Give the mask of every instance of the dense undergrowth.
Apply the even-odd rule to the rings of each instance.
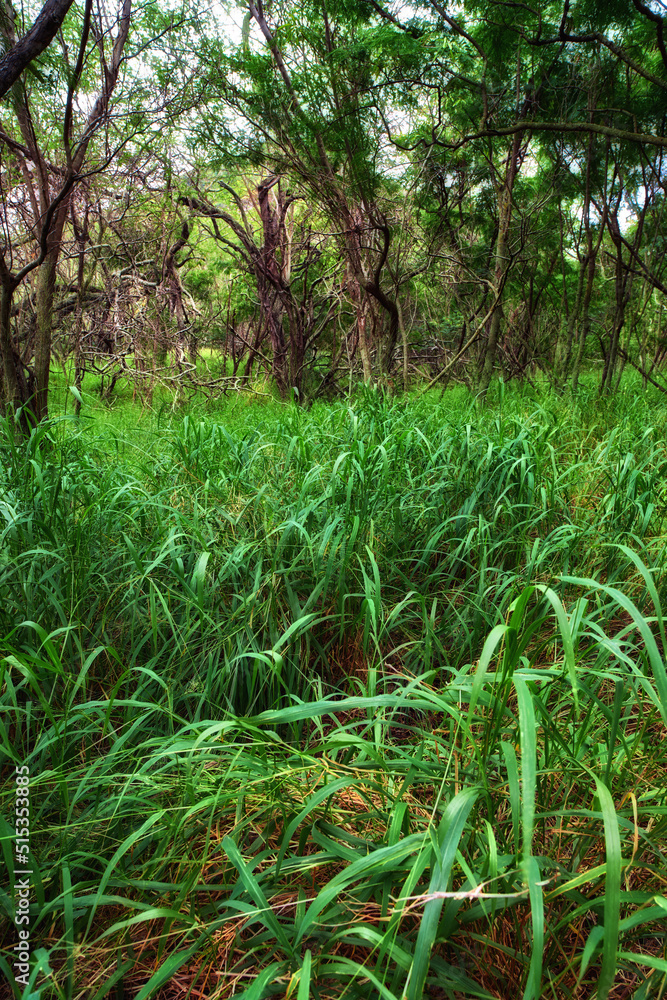
[[[500,388],[497,402],[482,412],[461,392],[401,402],[372,391],[304,412],[292,406],[228,404],[216,414],[171,414],[142,436],[109,422],[58,418],[21,441],[6,420],[0,441],[0,736],[3,759],[2,847],[9,877],[0,897],[4,923],[0,969],[13,983],[13,766],[26,761],[31,769],[34,985],[44,997],[218,997],[369,998],[661,996],[665,985],[665,813],[667,710],[664,546],[667,458],[663,404],[643,394],[573,402]]]

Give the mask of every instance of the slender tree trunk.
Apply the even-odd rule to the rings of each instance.
[[[633,273],[625,271],[623,262],[622,245],[619,237],[617,244],[617,251],[615,280],[616,306],[613,323],[611,340],[599,388],[599,394],[611,394],[617,362],[619,356],[620,340],[625,321],[625,313],[632,289],[633,279]],[[618,223],[615,217],[611,221],[613,233],[618,233]]]
[[[404,392],[408,392],[408,380],[409,346],[407,332],[405,326],[402,308],[399,300],[397,299],[398,322],[402,344],[402,368],[403,386]]]
[[[248,380],[252,374],[252,370],[255,359],[258,355],[259,348],[263,335],[263,327],[261,313],[257,321],[254,338],[251,345],[249,345],[248,356],[245,368],[244,377]]]
[[[649,367],[648,346],[650,333],[648,325],[646,323],[640,354],[643,372],[643,389],[646,390],[648,385],[648,380],[647,375],[651,375],[657,356],[657,351],[654,355],[653,361]],[[663,306],[663,302],[661,301],[656,319],[655,336],[658,352],[660,349],[660,341],[662,324]]]
[[[584,201],[582,215],[582,223],[586,249],[581,259],[575,301],[568,318],[566,340],[562,356],[558,351],[556,358],[556,380],[560,383],[566,379],[570,370],[575,342],[575,333],[580,322],[580,314],[585,301],[590,302],[595,260],[600,247],[604,227],[603,223],[595,251],[593,247],[593,235],[590,222],[590,212],[592,192],[591,170],[594,147],[594,138],[591,134],[588,140],[587,150]],[[582,350],[585,337],[582,340],[580,327],[579,345]],[[581,349],[577,354],[577,368],[581,361]],[[589,92],[589,109],[592,113],[592,96]]]
[[[75,318],[74,365],[74,387],[76,391],[74,407],[75,416],[79,416],[81,408],[81,391],[85,367],[82,361],[82,344],[84,323],[83,306],[83,301],[85,289],[85,246],[88,229],[88,211],[86,210],[83,228],[78,227],[74,211],[72,211],[72,221],[78,245],[78,255],[77,276],[78,288]]]
[[[479,386],[482,397],[486,396],[494,371],[498,340],[503,312],[501,295],[490,318],[486,348],[484,353]],[[504,217],[501,220],[496,247],[495,274],[496,287],[500,288],[504,280],[508,266],[508,237],[511,214],[510,206],[500,207]]]
[[[524,131],[519,131],[514,135],[505,166],[504,176],[496,181],[498,212],[498,232],[497,236],[494,271],[496,303],[490,320],[488,337],[480,374],[480,391],[482,398],[486,396],[494,370],[498,340],[503,313],[503,289],[510,265],[509,238],[512,219],[512,200],[514,185],[522,164],[525,151],[523,147],[525,135]]]
[[[57,267],[62,248],[63,232],[71,198],[71,190],[58,206],[55,218],[47,239],[48,252],[37,273],[35,296],[36,331],[34,365],[35,391],[34,409],[38,422],[48,417],[48,396],[52,348],[55,292],[56,287]]]
[[[0,353],[2,357],[2,401],[3,412],[7,406],[16,408],[26,401],[21,384],[22,380],[19,374],[20,361],[12,343],[11,328],[11,310],[14,288],[4,282],[0,288]]]
[[[400,332],[401,317],[398,306],[398,302],[385,295],[380,290],[381,297],[373,293],[383,307],[389,315],[389,329],[385,346],[382,367],[383,374],[389,374],[393,365],[394,355],[398,341]]]
[[[285,396],[288,386],[289,378],[287,352],[283,327],[283,304],[280,297],[281,273],[277,255],[280,244],[280,221],[279,216],[282,206],[277,211],[271,203],[270,191],[279,184],[279,176],[269,176],[260,183],[257,190],[263,233],[263,241],[260,253],[260,258],[256,272],[260,304],[272,349],[272,374],[281,395]]]
[[[264,315],[265,327],[268,333],[272,351],[272,375],[281,395],[285,396],[289,381],[287,369],[287,353],[282,322],[283,312],[276,291],[263,281],[260,290],[260,305]]]
[[[364,381],[367,385],[372,381],[373,369],[369,343],[367,333],[367,304],[362,300],[357,304],[357,318],[358,340],[360,354],[362,362],[363,376]]]
[[[590,308],[595,276],[595,256],[591,255],[587,263],[588,270],[585,293],[583,298],[579,328],[579,336],[576,356],[573,364],[571,385],[573,395],[576,395],[578,388],[578,382],[584,355],[585,347],[591,327]]]
[[[53,326],[53,313],[56,277],[56,263],[60,248],[56,247],[47,257],[38,272],[35,295],[36,321],[36,332],[34,366],[35,378],[35,398],[34,402],[35,414],[38,421],[48,417],[48,396],[50,373]]]
[[[555,361],[555,372],[557,385],[561,383],[566,377],[572,362],[572,356],[575,340],[575,333],[583,302],[586,277],[588,270],[588,254],[581,260],[575,300],[567,321],[565,342],[557,345]]]

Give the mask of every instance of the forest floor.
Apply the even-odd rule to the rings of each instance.
[[[353,998],[659,997],[666,988],[667,717],[665,527],[667,508],[667,408],[659,393],[636,386],[606,400],[584,383],[577,400],[497,383],[483,409],[465,389],[396,399],[370,389],[304,410],[262,394],[231,395],[215,403],[159,401],[140,406],[121,392],[111,407],[87,392],[77,419],[71,392],[56,398],[52,420],[21,441],[8,420],[0,430],[0,738],[2,749],[2,848],[9,877],[1,891],[0,966],[14,997],[70,998]],[[13,842],[16,797],[30,800],[29,856]],[[18,927],[29,931],[30,989],[16,983]],[[20,894],[28,860],[30,889]]]

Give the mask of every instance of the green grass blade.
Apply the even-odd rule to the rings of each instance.
[[[524,992],[524,1000],[539,1000],[542,996],[542,973],[544,946],[544,907],[543,888],[540,882],[541,876],[539,866],[535,857],[528,857],[524,863],[524,874],[528,885],[531,910],[532,936],[532,951],[526,986]]]
[[[395,873],[399,865],[409,856],[420,849],[423,843],[423,835],[415,834],[407,837],[395,844],[379,849],[351,864],[333,878],[318,894],[308,908],[294,940],[294,947],[296,947],[324,909],[350,885],[359,879],[372,874],[377,877],[389,873]]]
[[[596,777],[596,787],[603,816],[606,852],[606,869],[604,907],[604,940],[602,962],[597,992],[598,1000],[606,1000],[612,989],[616,973],[621,900],[621,848],[619,827],[613,799],[607,787]]]
[[[309,1000],[310,994],[311,969],[312,961],[312,955],[309,948],[305,954],[300,972],[299,984],[297,996],[297,1000]]]
[[[571,686],[575,707],[578,712],[579,700],[576,663],[574,649],[574,644],[571,626],[571,622],[559,597],[552,589],[543,585],[536,584],[536,590],[540,590],[544,596],[549,602],[554,610],[558,624],[565,663]]]
[[[446,808],[438,829],[438,856],[432,856],[433,871],[428,891],[429,895],[447,891],[451,870],[460,842],[467,818],[478,796],[477,789],[464,789],[455,796]],[[428,900],[425,904],[414,953],[407,992],[407,1000],[421,1000],[429,969],[431,953],[436,937],[443,899],[437,897]]]
[[[171,953],[143,986],[136,995],[135,1000],[148,1000],[156,995],[159,989],[171,980],[177,971],[197,953],[201,946],[202,940],[200,935],[189,948]]]
[[[537,739],[534,706],[532,696],[525,679],[521,674],[515,673],[513,680],[517,695],[519,714],[521,753],[521,792],[522,848],[524,861],[531,857],[535,815],[535,800],[537,781],[536,771]]]
[[[239,873],[244,887],[258,908],[257,914],[258,918],[271,932],[280,946],[288,955],[293,956],[294,952],[293,946],[271,907],[258,881],[249,870],[238,849],[231,837],[225,837],[223,841],[223,848]]]

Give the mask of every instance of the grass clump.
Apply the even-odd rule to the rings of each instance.
[[[20,444],[6,421],[0,443],[0,678],[5,817],[11,815],[15,762],[31,766],[34,978],[44,997],[320,997],[508,997],[660,996],[665,982],[665,744],[667,709],[663,532],[666,460],[662,411],[649,400],[629,399],[610,413],[500,388],[497,407],[481,412],[463,392],[398,401],[368,390],[345,403],[315,405],[307,412],[272,402],[258,411],[232,403],[214,415],[173,414],[137,448],[111,428],[63,418],[37,428]],[[12,985],[13,829],[2,819],[8,882],[0,899],[7,921],[0,966]]]

